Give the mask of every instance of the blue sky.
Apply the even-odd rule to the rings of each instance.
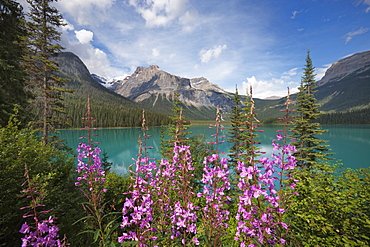
[[[54,4],[62,14],[67,24],[62,30],[62,45],[69,51],[73,52],[81,58],[91,72],[109,78],[122,78],[130,74],[139,66],[157,65],[164,71],[187,78],[204,77],[228,91],[234,92],[237,84],[240,93],[244,94],[249,85],[253,85],[254,97],[263,98],[271,96],[285,96],[289,86],[294,93],[299,85],[308,48],[318,75],[315,79],[320,79],[326,70],[332,63],[352,54],[370,50],[370,0],[61,0]],[[22,4],[26,1],[20,0]]]

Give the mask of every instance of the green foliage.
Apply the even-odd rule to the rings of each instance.
[[[29,21],[27,21],[27,38],[26,42],[27,48],[27,55],[24,57],[26,70],[29,76],[29,84],[32,88],[32,91],[35,96],[34,104],[34,108],[39,124],[42,129],[42,139],[44,144],[48,143],[49,133],[57,125],[61,125],[60,118],[56,115],[64,113],[64,109],[63,94],[70,91],[61,88],[67,80],[57,75],[58,69],[58,65],[50,59],[63,49],[58,43],[61,39],[61,35],[57,28],[63,26],[62,17],[56,8],[50,5],[55,0],[26,0],[30,5]]]
[[[309,171],[302,170],[296,174],[296,179],[300,180],[295,190],[300,194],[293,197],[291,205],[286,215],[290,225],[291,238],[289,241],[292,246],[370,246],[370,206],[369,202],[370,168],[354,170],[350,169],[343,170],[342,166],[335,164],[328,164],[324,163]]]
[[[126,107],[122,102],[117,101],[116,103],[110,102],[105,102],[97,97],[98,95],[91,94],[91,106],[94,110],[93,114],[96,121],[93,127],[135,127],[141,125],[141,115],[142,109],[130,107]],[[87,103],[85,99],[81,99],[77,94],[80,93],[76,91],[75,93],[66,97],[68,104],[66,108],[67,117],[66,121],[70,123],[71,127],[78,128],[84,127],[81,120],[85,116]],[[166,114],[157,113],[152,111],[146,111],[147,124],[150,126],[156,126],[167,125],[171,121]]]
[[[21,64],[22,62],[22,57],[25,53],[25,50],[22,41],[26,35],[26,32],[24,26],[24,20],[22,8],[18,2],[10,0],[2,0],[0,6],[0,126],[6,126],[10,116],[13,114],[13,110],[14,104],[17,104],[23,120],[30,116],[28,115],[26,109],[29,96],[25,91],[24,87],[25,87],[26,74]]]
[[[297,141],[292,144],[297,147],[297,151],[295,155],[298,161],[298,165],[303,168],[310,168],[320,159],[327,159],[329,149],[328,145],[324,145],[327,142],[317,137],[328,130],[322,130],[320,124],[316,121],[321,113],[319,110],[319,104],[316,103],[316,99],[314,95],[316,87],[316,84],[314,70],[310,56],[310,52],[308,50],[304,71],[298,93],[295,123],[293,130],[293,137]]]
[[[254,100],[252,96],[252,87],[250,87],[250,90],[246,98],[244,105],[243,111],[243,115],[241,119],[240,126],[239,152],[234,159],[246,162],[254,162],[259,155],[259,147],[256,145],[260,142],[257,140],[258,136],[258,132],[257,128],[260,126],[255,109],[255,104]]]
[[[29,173],[31,178],[35,184],[39,184],[39,188],[44,191],[43,195],[44,197],[43,204],[47,205],[47,209],[52,209],[51,214],[58,216],[57,222],[61,228],[60,235],[72,233],[75,229],[70,227],[70,220],[73,219],[75,214],[80,214],[75,209],[78,197],[72,188],[73,184],[72,180],[73,160],[67,153],[57,150],[49,145],[44,145],[35,138],[35,132],[31,129],[18,129],[19,122],[13,117],[8,125],[0,130],[0,213],[2,216],[0,222],[0,246],[21,246],[19,230],[23,221],[22,215],[25,213],[20,210],[20,208],[29,204],[29,199],[19,197],[22,189],[22,185],[25,180],[24,175],[24,167],[26,163],[29,168]]]
[[[170,115],[171,123],[169,126],[162,130],[160,152],[163,157],[170,158],[173,156],[173,152],[174,144],[177,143],[177,145],[186,145],[188,141],[188,136],[191,132],[186,131],[188,128],[187,121],[183,114],[183,109],[179,100],[180,94],[176,92],[174,95],[175,99],[172,103],[172,110],[173,114],[171,117]]]
[[[231,123],[229,132],[228,137],[228,142],[232,143],[232,146],[229,152],[230,161],[231,165],[235,168],[240,151],[240,145],[243,141],[241,137],[241,131],[243,119],[242,105],[241,100],[239,96],[237,88],[236,87],[236,91],[234,95],[234,100],[233,98],[234,105],[232,106],[232,110],[230,118]]]
[[[200,134],[200,135],[193,136],[189,138],[188,143],[190,147],[190,151],[192,155],[192,166],[195,168],[193,172],[194,176],[192,180],[192,186],[194,189],[194,191],[198,191],[200,187],[201,183],[200,182],[202,178],[204,163],[203,165],[204,157],[211,154],[208,152],[212,152],[214,148],[213,145],[207,143],[207,140],[205,135],[204,134]]]
[[[318,121],[322,124],[369,124],[370,122],[370,106],[363,106],[361,108],[343,112],[338,112],[324,113],[319,116],[319,120]]]

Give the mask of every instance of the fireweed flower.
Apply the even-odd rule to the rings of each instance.
[[[196,224],[197,220],[195,201],[195,194],[191,185],[191,181],[193,178],[193,170],[190,147],[185,145],[179,145],[175,141],[173,151],[173,155],[171,160],[162,159],[158,165],[157,168],[149,182],[154,202],[153,207],[157,216],[155,224],[157,230],[156,234],[160,235],[164,238],[183,245],[193,244],[198,245],[199,243],[198,239],[194,237],[197,232]]]
[[[57,238],[59,238],[58,231],[59,231],[58,227],[54,223],[53,218],[50,216],[48,220],[43,220],[42,222],[38,222],[36,227],[29,226],[25,221],[21,228],[20,233],[25,234],[25,236],[21,238],[22,242],[22,247],[33,246],[53,247],[58,246],[58,247],[62,246],[61,241]]]
[[[290,145],[280,145],[273,141],[274,151],[279,150],[280,154],[272,153],[273,160],[263,157],[260,158],[259,165],[246,166],[243,162],[238,162],[238,169],[240,176],[238,187],[242,192],[239,198],[238,211],[236,217],[238,222],[235,240],[240,241],[242,246],[248,244],[254,247],[250,238],[257,240],[260,244],[273,244],[282,243],[286,240],[277,237],[277,228],[281,226],[287,228],[288,226],[283,222],[279,222],[277,215],[285,213],[285,209],[280,207],[280,197],[276,188],[278,179],[275,175],[279,175],[281,180],[287,180],[291,182],[285,184],[280,181],[280,190],[284,186],[288,186],[293,189],[296,181],[290,180],[291,176],[287,171],[295,169],[296,163],[294,156],[295,147]],[[282,138],[278,135],[277,140]],[[275,168],[279,168],[279,173]]]
[[[231,198],[225,194],[225,190],[230,190],[229,173],[227,163],[227,159],[225,158],[220,159],[217,153],[204,158],[204,171],[202,180],[201,180],[204,185],[202,192],[197,194],[198,197],[204,197],[206,201],[206,205],[202,208],[203,216],[202,220],[207,237],[209,240],[213,240],[217,246],[219,237],[224,234],[224,230],[228,227],[227,221],[229,218],[230,212],[223,207],[231,201]]]
[[[136,162],[136,170],[134,171],[133,181],[133,190],[128,194],[131,194],[131,198],[126,198],[126,201],[123,206],[122,213],[122,219],[121,228],[124,229],[128,227],[136,230],[123,233],[117,240],[120,244],[126,240],[136,241],[140,243],[140,246],[149,246],[143,243],[154,240],[158,237],[152,236],[156,229],[152,227],[153,215],[152,208],[153,202],[148,181],[150,181],[153,173],[156,169],[156,162],[149,162],[149,157],[139,157]]]
[[[195,197],[195,193],[194,193],[190,183],[193,178],[193,169],[190,148],[190,146],[182,145],[178,145],[175,143],[173,154],[172,162],[161,161],[166,166],[162,166],[162,174],[166,174],[166,177],[159,178],[159,181],[163,181],[166,184],[170,185],[171,190],[166,191],[167,197],[167,201],[163,201],[164,205],[163,209],[169,209],[165,214],[169,224],[170,234],[171,239],[181,239],[181,243],[184,245],[189,245],[189,240],[197,245],[199,244],[198,240],[192,237],[197,233],[197,229],[196,224],[197,220],[197,216],[196,212],[197,208],[194,204]],[[163,192],[159,191],[157,192],[161,193]]]
[[[40,221],[39,217],[44,214],[50,211],[37,211],[37,208],[45,206],[40,203],[44,197],[41,195],[43,192],[37,190],[37,186],[31,181],[27,164],[25,166],[25,174],[26,180],[23,185],[27,184],[27,188],[21,191],[25,194],[21,195],[31,199],[31,205],[25,206],[20,209],[28,209],[29,211],[23,215],[23,218],[33,217],[34,223],[30,226],[26,221],[22,226],[19,232],[26,235],[21,238],[22,242],[22,246],[41,246],[45,247],[58,246],[58,247],[64,245],[59,239],[58,231],[59,231],[51,215],[47,220]]]
[[[77,156],[78,162],[77,171],[80,177],[77,177],[77,181],[74,185],[78,186],[82,183],[87,183],[89,191],[93,191],[99,193],[102,191],[105,192],[105,189],[101,189],[106,179],[105,176],[105,171],[101,167],[102,162],[99,156],[101,151],[99,147],[94,148],[89,145],[85,143],[79,143],[77,150],[79,155]]]
[[[149,158],[138,158],[136,165],[136,169],[133,173],[132,191],[130,192],[131,198],[127,198],[123,208],[123,215],[121,229],[129,228],[130,231],[123,233],[118,240],[121,243],[125,241],[133,241],[138,242],[139,246],[147,246],[154,243],[158,238],[176,242],[182,245],[187,245],[191,244],[199,245],[198,239],[194,237],[197,232],[196,222],[197,218],[194,196],[190,181],[193,177],[193,169],[191,155],[189,146],[179,145],[175,142],[172,160],[162,159],[158,165],[154,162],[149,162]]]

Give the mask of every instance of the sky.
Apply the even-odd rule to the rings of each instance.
[[[138,66],[158,65],[161,70],[186,78],[204,77],[229,92],[234,92],[237,86],[239,94],[244,94],[251,84],[253,89],[253,97],[262,98],[273,96],[286,96],[288,86],[292,93],[296,92],[301,80],[308,49],[319,81],[331,64],[352,54],[370,50],[370,0],[60,0],[53,4],[63,16],[66,25],[60,30],[62,34],[61,45],[81,58],[90,72],[104,77],[109,80],[120,79],[132,74]],[[27,11],[26,0],[19,1]]]

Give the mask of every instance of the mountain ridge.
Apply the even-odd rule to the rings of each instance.
[[[65,84],[65,88],[74,90],[74,93],[65,95],[66,108],[66,112],[72,127],[83,127],[82,119],[84,118],[87,110],[87,100],[90,96],[92,114],[96,120],[97,127],[132,127],[141,125],[142,108],[146,110],[147,124],[150,126],[169,124],[168,115],[160,112],[155,112],[122,96],[117,94],[100,84],[90,73],[88,69],[78,56],[70,52],[62,52],[52,59],[58,64],[60,76],[71,80]]]
[[[132,75],[127,77],[116,85],[113,91],[133,101],[147,106],[155,110],[161,110],[173,107],[171,103],[175,98],[175,93],[179,93],[179,99],[188,111],[184,111],[185,115],[194,117],[198,120],[209,120],[211,111],[212,113],[218,105],[224,112],[230,111],[233,103],[229,94],[217,85],[209,82],[205,77],[189,79],[174,75],[162,70],[156,65],[151,65],[148,67],[138,67]]]
[[[233,104],[233,94],[225,91],[217,85],[210,82],[203,77],[189,79],[174,75],[162,70],[156,65],[145,67],[139,66],[133,74],[122,80],[108,82],[103,78],[96,75],[90,75],[82,61],[72,60],[68,62],[61,61],[61,67],[76,78],[78,78],[69,84],[77,84],[82,80],[87,80],[95,90],[109,92],[113,98],[118,96],[130,103],[134,105],[137,109],[141,107],[163,113],[171,114],[172,103],[176,92],[180,94],[179,98],[184,109],[184,114],[191,120],[214,120],[216,107],[219,106],[224,116],[229,115]],[[320,110],[326,113],[346,112],[366,109],[370,109],[370,60],[370,50],[349,56],[332,64],[321,80],[317,81],[317,91],[315,95],[321,106]],[[255,99],[256,111],[260,119],[275,119],[282,116],[279,110],[284,108],[286,97],[276,99]],[[295,106],[296,94],[292,94],[291,99],[293,109]],[[64,68],[62,63],[68,63],[71,68]]]

